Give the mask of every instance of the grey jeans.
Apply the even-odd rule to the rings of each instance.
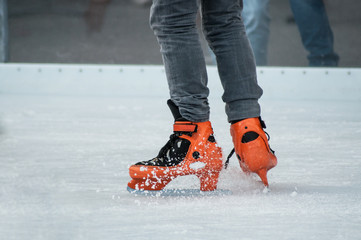
[[[208,121],[210,111],[208,101],[209,90],[207,86],[208,81],[205,62],[196,26],[197,11],[201,5],[203,31],[210,47],[216,55],[218,70],[224,91],[222,99],[226,104],[226,112],[229,121],[260,116],[260,108],[258,101],[262,94],[262,90],[258,85],[257,80],[254,56],[249,43],[241,17],[242,1],[238,0],[154,0],[151,10],[150,23],[159,43],[167,76],[171,99],[179,108],[181,115],[189,121],[198,122]]]

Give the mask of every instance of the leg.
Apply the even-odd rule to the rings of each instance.
[[[226,112],[231,123],[231,133],[236,153],[241,167],[244,171],[257,173],[260,177],[263,183],[268,187],[267,171],[272,168],[277,164],[277,160],[269,146],[266,135],[263,130],[264,125],[260,118],[260,108],[258,101],[262,94],[262,89],[258,86],[254,58],[245,30],[241,17],[242,1],[234,0],[202,0],[202,10],[204,30],[208,41],[216,56],[219,73],[224,90],[223,100],[226,102]]]
[[[242,16],[246,30],[247,35],[249,39],[255,56],[256,64],[257,66],[267,65],[267,53],[269,38],[269,26],[270,22],[269,9],[269,0],[243,0],[243,7]]]
[[[241,14],[242,8],[239,0],[225,0],[221,1],[215,0],[203,0],[202,5],[203,27],[208,42],[216,57],[220,78],[224,89],[223,100],[226,104],[226,113],[230,122],[236,120],[260,116],[260,108],[258,101],[262,94],[262,89],[258,86],[254,58],[250,44],[245,32],[245,28],[241,19]]]
[[[211,124],[208,120],[209,116],[207,79],[205,63],[196,28],[196,16],[198,8],[198,0],[154,0],[151,11],[151,24],[160,45],[170,90],[171,98],[168,103],[175,120],[173,127],[173,134],[156,157],[148,161],[139,162],[129,167],[129,173],[132,179],[127,185],[130,190],[161,190],[171,181],[178,176],[195,175],[200,179],[200,191],[211,191],[216,190],[219,174],[222,168],[222,152],[213,135]]]
[[[290,5],[300,32],[303,44],[306,49],[309,53],[308,58],[310,66],[337,66],[338,64],[339,56],[334,52],[333,45],[333,35],[326,12],[323,0],[290,0]]]
[[[196,17],[198,9],[198,4],[196,0],[154,0],[151,10],[151,26],[159,42],[167,76],[172,101],[177,105],[182,116],[188,120],[195,122],[201,122],[208,121],[209,117],[209,108],[207,99],[209,92],[207,85],[207,76],[205,62],[196,27]]]

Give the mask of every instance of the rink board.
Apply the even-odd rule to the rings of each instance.
[[[79,95],[112,96],[168,96],[168,90],[165,71],[163,66],[143,65],[105,65],[59,64],[17,64],[0,64],[0,94],[32,94]],[[264,99],[275,99],[279,100],[286,99],[309,100],[361,100],[361,69],[357,68],[312,68],[290,67],[258,67],[257,70],[259,83],[264,90]],[[211,91],[211,97],[220,97],[223,91],[219,80],[216,66],[208,66],[209,87]]]

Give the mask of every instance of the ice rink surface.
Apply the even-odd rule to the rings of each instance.
[[[127,192],[128,168],[132,163],[153,158],[165,143],[172,132],[172,116],[166,105],[168,92],[143,96],[128,91],[116,96],[84,94],[50,94],[26,91],[11,91],[8,82],[0,80],[6,86],[0,95],[0,239],[235,239],[361,239],[361,103],[359,99],[349,99],[345,92],[345,99],[280,99],[267,96],[265,87],[265,97],[261,101],[263,118],[268,126],[266,130],[271,136],[270,143],[278,158],[278,166],[269,172],[270,191],[266,192],[257,178],[246,176],[241,170],[235,157],[231,159],[230,167],[222,172],[218,188],[231,190],[234,194],[227,196],[194,196],[156,197],[134,196]],[[216,138],[226,157],[233,147],[221,97],[221,89],[211,89],[211,116]],[[175,179],[167,188],[194,189],[200,188],[197,177],[189,176]]]

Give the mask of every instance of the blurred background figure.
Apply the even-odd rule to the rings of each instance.
[[[88,32],[100,32],[103,24],[105,12],[107,7],[111,0],[90,0],[88,7],[84,14],[85,22],[86,20],[87,27]]]
[[[105,15],[107,8],[111,0],[90,0],[88,6],[87,10],[85,11],[84,16],[87,25],[87,29],[88,33],[96,32],[100,32],[103,26]],[[131,2],[140,7],[148,7],[152,4],[152,0],[131,0]]]
[[[246,32],[251,44],[254,53],[257,66],[262,66],[267,65],[267,57],[269,38],[269,27],[270,23],[269,8],[269,0],[243,0],[243,8],[242,15],[245,27],[246,27]]]
[[[309,53],[308,58],[309,66],[338,66],[339,56],[334,51],[334,42],[333,33],[331,29],[323,0],[290,0],[290,5],[297,25],[301,36],[302,42],[305,48]]]
[[[0,0],[0,62],[6,62],[8,59],[8,26],[7,7],[7,0]]]
[[[152,0],[133,0],[131,1],[137,5],[145,7],[150,6],[152,4]]]
[[[323,0],[290,0],[290,5],[301,36],[302,42],[305,48],[309,53],[308,58],[309,66],[338,66],[339,56],[334,52],[333,43],[333,33],[331,29]],[[256,63],[258,66],[267,65],[267,57],[269,37],[269,27],[270,23],[269,8],[269,0],[243,0],[244,7],[242,15],[248,36],[255,55]]]

